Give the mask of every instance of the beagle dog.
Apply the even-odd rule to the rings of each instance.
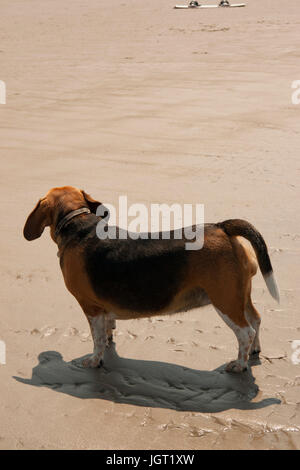
[[[236,336],[239,349],[238,358],[227,365],[226,371],[240,372],[246,369],[249,355],[257,355],[260,351],[259,330],[261,319],[251,300],[251,279],[256,273],[258,264],[271,295],[279,302],[279,295],[265,241],[259,232],[249,223],[243,220],[235,219],[213,224],[204,224],[204,243],[202,249],[189,251],[185,249],[185,239],[135,239],[129,238],[99,239],[95,229],[99,220],[96,211],[100,203],[82,190],[69,186],[51,189],[44,197],[40,199],[26,221],[23,233],[26,240],[33,240],[41,236],[45,227],[49,226],[52,239],[57,245],[61,268],[66,286],[79,303],[89,322],[94,343],[93,354],[83,361],[83,366],[96,368],[101,364],[105,349],[111,342],[116,320],[131,319],[188,311],[211,303]]]

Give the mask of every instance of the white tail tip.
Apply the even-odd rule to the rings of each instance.
[[[266,283],[268,289],[272,297],[279,303],[280,303],[280,297],[278,288],[274,275],[272,270],[271,272],[263,276]]]

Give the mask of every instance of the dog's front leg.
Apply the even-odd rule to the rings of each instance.
[[[117,328],[116,327],[116,322],[113,314],[108,314],[105,319],[106,331],[106,342],[108,347],[112,344],[113,340],[113,329]]]
[[[101,314],[90,316],[91,315],[86,315],[89,322],[93,339],[94,345],[94,350],[92,355],[88,358],[84,359],[82,363],[84,367],[96,368],[100,365],[105,350],[106,342],[106,327],[105,314]]]

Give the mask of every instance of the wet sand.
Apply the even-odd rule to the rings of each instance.
[[[299,254],[300,250],[299,195],[299,106],[292,104],[292,81],[299,79],[299,1],[290,0],[288,7],[278,0],[251,0],[244,9],[183,11],[173,10],[174,0],[143,2],[136,0],[118,2],[80,1],[2,0],[1,5],[0,79],[7,85],[7,104],[0,107],[1,184],[1,294],[0,339],[6,343],[7,365],[0,365],[0,449],[300,449],[300,365],[291,363],[292,340],[300,340]],[[262,352],[260,364],[251,364],[250,371],[239,376],[224,373],[224,365],[237,354],[236,339],[211,306],[174,316],[117,322],[116,349],[107,350],[104,370],[79,370],[72,361],[91,352],[92,344],[86,319],[63,283],[55,247],[47,232],[37,241],[28,244],[22,237],[24,221],[36,202],[49,188],[66,184],[79,186],[99,200],[117,204],[119,195],[127,195],[130,203],[205,203],[205,219],[209,222],[245,217],[261,231],[268,245],[281,296],[280,306],[272,300],[259,273],[253,282],[253,299],[262,316]]]

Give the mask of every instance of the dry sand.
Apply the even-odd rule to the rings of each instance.
[[[291,342],[300,338],[299,258],[300,242],[299,202],[299,131],[300,106],[291,104],[292,82],[300,78],[299,48],[300,0],[250,0],[245,9],[182,11],[172,9],[176,0],[109,0],[2,0],[0,20],[0,77],[7,85],[7,105],[0,105],[1,133],[1,296],[0,339],[7,343],[7,364],[0,366],[0,448],[154,449],[300,449],[300,366],[291,362]],[[249,220],[262,232],[268,244],[281,294],[281,306],[274,304],[259,273],[254,282],[253,298],[263,318],[261,364],[253,364],[249,372],[236,377],[224,372],[224,364],[236,355],[237,347],[234,335],[210,307],[175,316],[117,323],[116,352],[112,349],[107,353],[105,370],[79,371],[70,361],[91,352],[92,344],[86,320],[75,300],[64,287],[55,247],[48,234],[30,244],[21,237],[24,220],[39,197],[52,187],[66,184],[81,187],[98,199],[117,203],[119,195],[128,194],[129,202],[204,203],[207,222],[237,217]]]

